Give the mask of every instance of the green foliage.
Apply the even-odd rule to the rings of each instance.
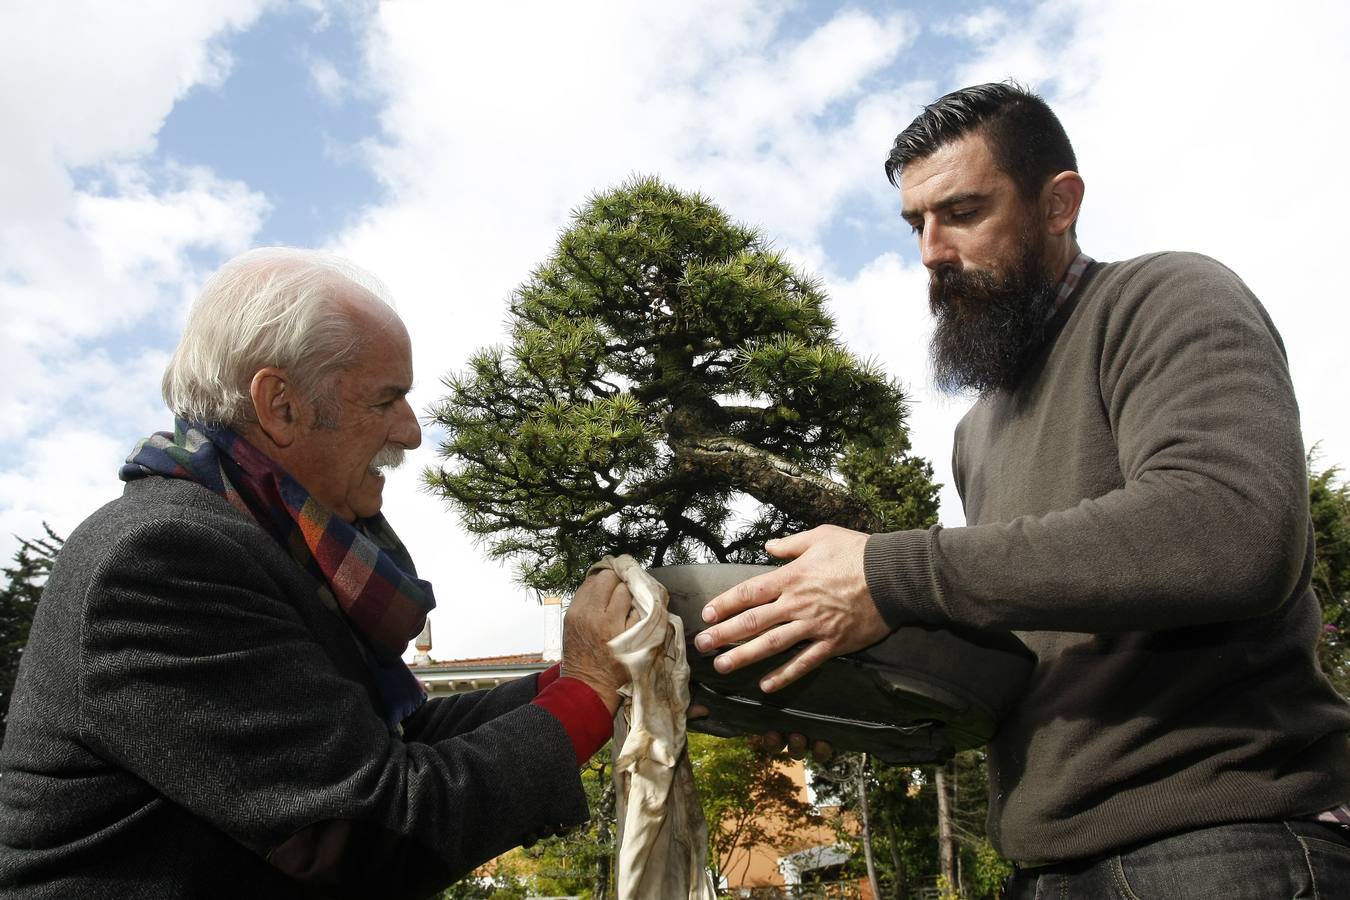
[[[963,847],[963,851],[969,854],[972,863],[967,867],[970,896],[974,898],[999,898],[1004,880],[1013,874],[1012,863],[1000,856],[989,841],[981,836],[973,844]]]
[[[1310,477],[1310,507],[1316,543],[1316,559],[1311,582],[1321,601],[1324,627],[1318,650],[1321,666],[1337,690],[1344,696],[1350,697],[1350,642],[1346,633],[1350,626],[1350,487],[1338,481],[1338,468],[1332,467]]]
[[[781,758],[764,750],[757,738],[722,738],[690,732],[688,743],[689,757],[708,826],[710,859],[715,881],[727,873],[735,851],[763,843],[780,843],[791,838],[794,832],[820,822],[818,815],[800,796],[801,789],[783,769]]]
[[[934,769],[892,765],[870,758],[864,771],[875,864],[882,897],[914,897],[920,890],[940,883],[937,831],[938,808]],[[951,825],[959,862],[960,879],[966,900],[998,897],[1002,879],[1011,872],[1011,864],[998,855],[983,833],[987,810],[987,772],[983,751],[966,751],[946,766],[953,816]],[[858,816],[861,809],[857,772],[862,754],[840,754],[819,769],[815,784],[818,797]],[[839,819],[839,838],[853,847],[846,872],[857,878],[865,875],[861,832]]]
[[[533,895],[527,888],[525,879],[521,878],[504,858],[497,865],[491,875],[471,875],[453,884],[438,895],[438,900],[524,900]]]
[[[961,881],[967,897],[976,900],[998,898],[1002,879],[1011,872],[1011,863],[999,856],[985,836],[988,811],[988,779],[986,754],[982,749],[960,752],[947,766],[952,789],[952,830],[960,861]]]
[[[799,798],[799,787],[753,739],[725,739],[693,733],[689,735],[689,753],[709,829],[711,862],[718,876],[735,850],[771,839],[779,839],[819,820],[810,806]],[[479,897],[576,896],[589,900],[614,898],[615,813],[610,748],[601,750],[582,771],[582,781],[593,815],[584,827],[499,857],[484,871],[453,886],[440,900],[475,900]]]
[[[869,758],[862,773],[865,780],[874,860],[883,897],[914,897],[919,887],[934,884],[938,874],[936,830],[937,802],[931,779],[920,769],[892,765]],[[862,754],[838,754],[817,770],[815,789],[820,802],[833,803],[858,817],[862,809],[858,773],[862,760]],[[842,819],[835,819],[839,839],[850,845],[852,851],[846,870],[853,877],[866,877],[861,833]]]
[[[933,521],[937,494],[928,464],[909,456],[903,396],[897,384],[838,344],[819,283],[792,267],[758,232],[732,221],[706,198],[678,191],[654,179],[640,179],[593,198],[575,214],[549,259],[512,295],[509,345],[476,352],[466,370],[446,378],[447,395],[431,412],[449,435],[440,448],[446,465],[425,472],[428,487],[446,497],[494,558],[514,558],[524,583],[540,590],[571,590],[596,557],[625,552],[650,565],[698,560],[759,561],[764,540],[826,522],[871,530]]]
[[[859,443],[852,445],[841,460],[839,471],[852,491],[862,499],[878,518],[877,531],[893,531],[929,527],[937,522],[937,505],[934,498],[931,465],[924,459],[906,454],[897,455],[886,446],[870,446]]]
[[[45,537],[31,540],[20,539],[20,546],[14,557],[14,564],[2,570],[8,582],[0,592],[0,739],[3,739],[8,710],[21,658],[41,593],[56,556],[64,542],[44,523]]]

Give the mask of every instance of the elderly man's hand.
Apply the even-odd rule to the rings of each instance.
[[[820,740],[811,743],[803,734],[791,733],[785,741],[781,733],[774,731],[768,731],[757,737],[762,747],[771,754],[779,753],[786,747],[792,757],[800,759],[804,757],[809,742],[813,759],[819,763],[826,763],[833,755],[833,748],[831,744]],[[691,720],[704,717],[710,714],[710,710],[702,704],[694,703],[688,707],[687,718]]]
[[[563,633],[563,658],[561,664],[561,675],[583,681],[597,693],[612,713],[617,711],[620,700],[617,690],[629,681],[628,673],[609,648],[608,641],[623,631],[636,615],[629,590],[614,571],[606,569],[589,576],[576,593],[565,615]]]
[[[790,733],[785,740],[779,732],[769,731],[760,736],[761,746],[771,754],[781,752],[785,747],[791,757],[798,759],[804,758],[809,743],[812,757],[818,763],[826,763],[833,755],[833,747],[829,742],[821,740],[811,741],[805,736],[799,733]]]
[[[704,620],[715,624],[695,637],[696,648],[704,653],[736,641],[747,641],[716,658],[714,664],[718,671],[730,672],[806,641],[808,645],[782,666],[767,674],[759,684],[766,694],[790,684],[831,657],[867,647],[885,637],[890,632],[871,597],[864,574],[864,551],[868,535],[834,526],[823,526],[767,543],[766,548],[772,556],[794,560],[784,566],[741,583],[713,599],[703,610]]]

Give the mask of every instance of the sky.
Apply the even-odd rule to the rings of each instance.
[[[423,412],[474,350],[505,341],[506,302],[590,195],[642,174],[710,195],[731,217],[758,227],[798,265],[823,279],[843,342],[902,382],[910,397],[912,441],[947,486],[952,430],[970,400],[943,396],[928,386],[926,276],[881,167],[893,138],[931,99],[968,84],[1015,77],[1053,105],[1074,143],[1087,191],[1078,231],[1083,250],[1102,261],[1173,248],[1207,253],[1233,268],[1265,303],[1286,342],[1308,445],[1319,445],[1319,466],[1350,466],[1350,417],[1344,413],[1350,308],[1332,276],[1347,237],[1350,173],[1343,160],[1350,133],[1339,99],[1350,80],[1350,6],[1338,0],[1251,4],[1201,0],[862,3],[681,0],[677,2],[355,2],[7,0],[0,8],[0,361],[10,374],[0,401],[0,560],[48,523],[62,536],[121,490],[115,472],[138,438],[172,426],[158,384],[197,288],[219,263],[255,245],[318,246],[349,258],[386,282],[411,333],[418,379],[411,401]],[[424,445],[387,483],[385,512],[437,589],[433,657],[445,659],[540,650],[544,620],[536,598],[515,584],[510,568],[487,560],[442,501],[419,490],[419,470],[436,462],[437,432],[428,428]],[[941,494],[943,524],[962,523],[959,499],[948,485]]]

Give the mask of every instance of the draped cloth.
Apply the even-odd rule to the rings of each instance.
[[[687,753],[685,720],[689,702],[689,674],[682,621],[667,611],[667,590],[629,556],[605,557],[590,570],[613,569],[628,588],[641,618],[608,644],[632,677],[615,722],[614,746],[618,748],[614,764],[618,834],[618,900],[678,900],[714,900],[716,893],[707,868],[708,842],[706,826]]]

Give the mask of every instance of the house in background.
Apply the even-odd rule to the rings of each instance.
[[[545,670],[562,659],[562,597],[548,596],[542,600],[544,615],[543,651],[534,653],[464,659],[435,662],[431,656],[433,642],[430,618],[415,642],[415,655],[410,666],[431,697],[442,696],[493,687],[508,681]]]

